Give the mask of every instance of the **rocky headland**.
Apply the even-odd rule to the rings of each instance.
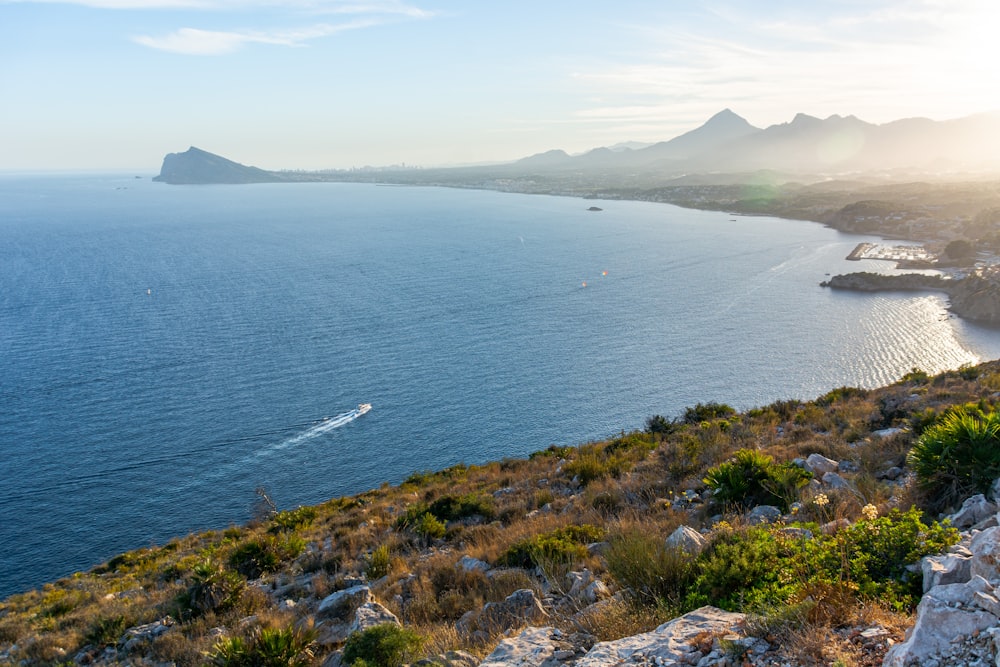
[[[833,276],[829,280],[821,282],[821,286],[837,289],[868,292],[887,291],[922,291],[931,290],[944,292],[949,296],[950,310],[960,317],[990,325],[1000,325],[1000,272],[994,267],[974,269],[965,277],[953,278],[939,275],[917,274],[888,275],[869,272],[860,272]]]

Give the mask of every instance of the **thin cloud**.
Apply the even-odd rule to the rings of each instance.
[[[168,52],[189,55],[222,55],[234,52],[248,44],[264,44],[296,47],[305,45],[308,41],[328,37],[341,32],[371,27],[382,22],[372,19],[339,24],[321,24],[297,30],[269,32],[255,31],[211,31],[192,28],[184,28],[160,37],[144,36],[135,36],[132,41],[147,47]]]
[[[433,12],[399,2],[341,2],[337,0],[0,0],[0,4],[61,4],[83,6],[98,9],[125,10],[161,10],[165,9],[223,11],[248,11],[260,9],[274,8],[295,11],[307,11],[311,13],[399,15],[414,18],[425,18],[433,15]]]

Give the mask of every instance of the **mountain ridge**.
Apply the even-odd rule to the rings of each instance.
[[[597,147],[577,156],[560,149],[548,150],[507,163],[469,167],[442,167],[426,171],[458,177],[488,171],[507,174],[530,171],[546,175],[565,173],[597,174],[624,170],[664,179],[695,173],[744,172],[764,169],[797,174],[875,173],[903,169],[954,170],[979,170],[1000,169],[1000,112],[985,112],[951,120],[937,121],[918,117],[901,119],[882,124],[869,123],[852,115],[833,115],[822,119],[800,112],[790,121],[759,129],[727,107],[713,116],[700,126],[671,139],[640,148]],[[336,170],[317,172],[276,172],[243,165],[192,146],[187,152],[167,154],[160,173],[154,180],[172,184],[284,182],[289,181],[343,180],[348,171]]]

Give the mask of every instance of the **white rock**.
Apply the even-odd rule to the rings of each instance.
[[[818,476],[822,476],[824,473],[836,471],[838,468],[838,462],[817,453],[813,453],[806,458],[805,465],[806,469]]]
[[[345,616],[358,607],[368,602],[374,601],[370,588],[365,585],[356,585],[333,593],[322,600],[317,611],[317,616],[330,617]]]
[[[531,589],[520,589],[508,596],[503,602],[487,603],[480,612],[475,622],[478,629],[491,633],[504,632],[513,628],[547,618],[548,614],[544,610],[540,601]]]
[[[485,562],[467,555],[461,558],[457,563],[457,567],[466,572],[475,572],[473,571],[485,572],[490,569],[490,565]]]
[[[389,623],[399,626],[400,624],[397,617],[389,610],[377,602],[371,601],[360,605],[355,611],[354,619],[349,629],[349,633],[352,633],[365,630],[378,625]]]
[[[955,554],[947,554],[924,557],[921,561],[921,567],[923,578],[923,592],[925,593],[935,586],[967,582],[971,577],[971,569],[972,559]]]
[[[977,607],[969,609],[964,606],[973,600],[982,581],[975,578],[967,584],[954,584],[935,587],[925,594],[917,608],[917,619],[904,642],[892,647],[884,659],[883,667],[903,667],[909,664],[930,664],[932,660],[951,650],[956,637],[976,636],[999,623],[997,617]]]
[[[681,525],[666,539],[665,543],[668,548],[676,549],[692,555],[700,554],[704,549],[707,544],[707,539],[700,533],[696,530],[686,525]]]
[[[549,659],[557,649],[557,644],[552,638],[554,629],[550,627],[529,627],[522,631],[518,636],[502,640],[491,654],[481,663],[479,667],[539,667]]]
[[[588,653],[575,663],[575,667],[610,667],[634,662],[638,664],[695,664],[702,658],[691,641],[699,635],[737,632],[737,625],[745,618],[743,614],[727,612],[707,605],[660,626],[654,631],[614,641],[596,643]]]
[[[769,505],[758,505],[751,510],[745,517],[746,522],[750,525],[756,525],[766,523],[773,523],[781,519],[782,515],[781,510],[777,507]]]
[[[987,500],[983,494],[978,494],[965,500],[960,510],[948,518],[953,526],[958,529],[963,530],[971,527],[995,515],[998,509],[996,504]]]
[[[971,567],[971,574],[980,576],[989,581],[995,581],[1000,580],[1000,563],[997,558],[1000,554],[1000,527],[992,527],[984,530],[973,536],[969,548],[973,555]]]
[[[844,489],[850,487],[850,483],[839,474],[831,471],[832,472],[827,472],[822,475],[822,481],[824,485],[832,489]]]

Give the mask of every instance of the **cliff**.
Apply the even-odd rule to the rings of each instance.
[[[159,175],[152,180],[171,184],[237,184],[279,182],[284,180],[276,174],[254,167],[249,167],[191,146],[187,151],[180,153],[172,153],[165,156]]]

